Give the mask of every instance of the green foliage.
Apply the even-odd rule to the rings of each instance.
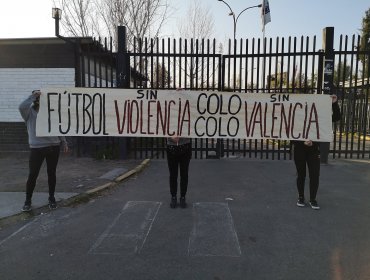
[[[338,85],[349,80],[351,76],[351,67],[348,65],[344,65],[343,61],[342,63],[338,63],[334,70],[334,77],[333,79],[334,85]]]
[[[365,13],[365,15],[362,20],[361,36],[360,51],[370,51],[370,7]],[[360,58],[363,64],[364,73],[366,78],[369,75],[370,61],[370,55],[368,54],[361,54]]]
[[[112,160],[113,159],[118,159],[119,157],[119,149],[118,145],[110,145],[112,146],[104,147],[99,147],[95,152],[95,158],[99,160],[103,160],[108,159]]]
[[[166,88],[170,85],[171,81],[171,78],[169,73],[165,66],[166,65],[160,64],[162,63],[158,63],[154,66],[153,71],[153,79],[151,82],[152,88]]]

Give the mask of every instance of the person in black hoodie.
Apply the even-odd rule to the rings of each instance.
[[[320,143],[309,140],[307,141],[291,141],[294,148],[294,162],[296,167],[297,173],[297,178],[296,180],[298,192],[298,196],[297,207],[303,207],[307,204],[305,204],[304,190],[306,174],[306,166],[307,164],[309,175],[310,199],[309,203],[312,209],[319,210],[320,208],[317,202],[316,197],[319,185],[320,167]],[[332,102],[332,121],[335,122],[340,120],[341,116],[340,109],[337,100],[337,96],[331,94]]]

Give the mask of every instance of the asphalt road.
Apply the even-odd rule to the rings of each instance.
[[[308,207],[300,208],[296,207],[295,171],[293,161],[224,159],[220,160],[191,160],[188,200],[189,208],[170,209],[167,166],[165,160],[155,160],[140,174],[88,202],[72,207],[63,207],[52,212],[10,225],[0,229],[0,280],[15,279],[175,279],[269,279],[304,279],[363,280],[370,279],[370,163],[340,160],[322,166],[321,182],[318,199],[322,210],[316,211]]]

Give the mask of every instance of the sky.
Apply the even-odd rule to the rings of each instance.
[[[348,35],[358,34],[366,10],[370,8],[370,0],[269,0],[271,17],[271,22],[266,25],[265,34],[267,38],[303,36],[316,36],[321,39],[323,27],[335,27],[335,37],[341,34]],[[0,0],[0,39],[9,38],[23,38],[54,37],[54,21],[51,16],[53,0]],[[217,0],[197,0],[210,10],[213,16],[215,24],[214,38],[221,41],[233,37],[233,22],[229,9],[224,3]],[[259,8],[248,9],[248,10],[241,14],[237,24],[236,33],[237,38],[262,38],[261,12]],[[164,34],[177,37],[177,26],[184,17],[187,7],[193,0],[168,0],[174,8],[166,23]],[[229,4],[236,15],[248,7],[260,4],[263,0],[224,0]]]

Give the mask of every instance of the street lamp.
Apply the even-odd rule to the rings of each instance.
[[[75,41],[79,39],[78,38],[74,39],[68,38],[63,36],[59,34],[59,23],[61,19],[62,14],[62,10],[58,8],[52,8],[52,18],[55,19],[55,33],[56,37],[57,37],[73,45],[77,42]]]
[[[234,41],[235,43],[236,35],[236,30],[237,22],[239,18],[242,13],[249,9],[258,7],[258,8],[262,7],[262,4],[252,6],[248,7],[243,10],[236,16],[229,4],[223,0],[218,0],[219,2],[223,2],[228,7],[230,11],[229,15],[232,16],[233,16],[234,30]]]
[[[59,36],[59,22],[61,18],[62,12],[62,10],[58,8],[52,8],[52,18],[56,19],[55,20],[55,33],[58,38]]]
[[[59,22],[61,19],[62,14],[62,10],[58,8],[52,8],[52,18],[55,19],[55,33],[56,37],[64,41],[70,46],[74,49],[75,70],[75,80],[76,86],[80,86],[81,80],[81,76],[79,71],[81,62],[80,59],[80,38],[76,37],[77,38],[71,38],[65,37],[59,34]]]

